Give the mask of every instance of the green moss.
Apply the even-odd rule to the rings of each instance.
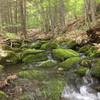
[[[39,49],[40,49],[42,44],[46,43],[46,41],[38,41],[33,43],[32,43],[30,47],[32,48]]]
[[[62,60],[66,59],[70,57],[75,57],[79,56],[79,52],[78,54],[76,51],[69,49],[64,49],[61,48],[57,49],[53,49],[53,51],[52,52],[54,57],[60,60]]]
[[[80,62],[81,58],[79,57],[72,57],[70,58],[69,58],[61,63],[60,62],[59,67],[63,68],[64,70],[68,70],[72,68],[74,65],[76,68],[76,64]]]
[[[100,65],[98,66],[94,66],[91,70],[92,75],[98,78],[100,78]]]
[[[79,66],[81,67],[76,70],[75,69],[75,73],[79,75],[80,76],[85,76],[86,72],[88,69],[88,68],[81,66],[83,67]]]
[[[57,79],[52,79],[47,82],[47,84],[46,84],[42,87],[41,92],[44,98],[45,96],[46,100],[60,100],[60,97],[65,85],[65,83],[63,79],[61,79],[55,78]]]
[[[37,54],[33,55],[35,54],[30,54],[26,56],[22,59],[22,62],[27,63],[37,62],[44,61],[48,59],[47,56],[47,54],[45,53],[38,53],[40,54]]]
[[[80,63],[80,65],[86,67],[90,68],[92,63],[92,60],[87,58],[86,58],[82,59],[82,61]]]
[[[5,52],[8,54],[0,60],[2,61],[0,62],[5,63],[10,63],[15,64],[19,61],[19,57],[18,57],[17,53],[16,53],[13,51],[9,51],[11,50]]]
[[[94,56],[92,55],[96,52],[96,48],[94,46],[88,45],[84,45],[86,46],[81,47],[79,51],[80,52],[84,53],[89,56]]]
[[[45,75],[43,71],[37,70],[29,70],[27,71],[22,71],[18,73],[18,76],[22,78],[35,79],[44,79],[45,77]]]
[[[27,49],[23,51],[22,53],[22,57],[23,59],[26,55],[33,54],[37,54],[45,51],[41,50],[31,49]]]
[[[2,91],[0,91],[0,100],[7,100],[8,96],[7,94]]]
[[[55,42],[48,42],[44,44],[41,46],[41,49],[45,50],[50,49],[55,49],[59,47],[59,45]]]
[[[78,44],[77,45],[76,41],[68,40],[66,41],[62,43],[61,42],[61,46],[65,48],[74,49]]]
[[[99,51],[95,51],[93,55],[91,56],[96,57],[100,57],[100,49]]]
[[[44,61],[38,66],[40,67],[47,68],[51,68],[56,66],[57,62],[53,60],[46,60],[48,61]]]

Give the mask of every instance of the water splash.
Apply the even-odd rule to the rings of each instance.
[[[94,83],[90,73],[89,70],[86,72],[86,76],[84,77],[83,78],[83,82],[84,82],[82,86],[79,87],[79,91],[74,91],[76,90],[71,87],[67,85],[65,87],[62,93],[61,97],[65,99],[63,100],[100,100],[100,92],[97,92],[90,87],[90,85]]]

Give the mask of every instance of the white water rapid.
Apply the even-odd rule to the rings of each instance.
[[[93,84],[93,80],[90,75],[89,72],[87,72],[85,77],[83,77],[83,82],[84,82],[82,86],[79,87],[79,91],[74,91],[76,90],[70,87],[71,86],[66,85],[62,93],[62,96],[60,96],[64,99],[62,100],[100,100],[100,92],[97,92],[90,87],[91,84]]]

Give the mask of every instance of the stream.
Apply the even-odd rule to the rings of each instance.
[[[76,63],[71,70],[67,71],[61,70],[63,69],[58,70],[58,68],[56,65],[52,67],[50,65],[48,68],[44,67],[39,67],[40,65],[44,63],[44,61],[40,61],[42,62],[36,62],[27,64],[23,63],[25,64],[6,65],[4,67],[2,75],[0,77],[1,80],[3,80],[7,78],[7,76],[15,74],[19,77],[15,80],[12,80],[9,85],[2,90],[3,91],[8,95],[8,96],[7,100],[100,100],[100,92],[97,92],[94,88],[93,90],[92,86],[99,83],[97,80],[92,77],[89,70],[86,71],[86,75],[83,77],[76,75],[74,68],[80,68],[80,64],[78,63]],[[48,60],[46,61],[52,61],[54,64],[56,61],[57,65],[62,62],[58,61],[54,59],[51,52],[50,51],[46,51],[48,55],[47,56]],[[81,58],[83,57],[83,58],[85,57],[84,54],[80,54],[82,55]]]
[[[95,82],[92,78],[89,72],[90,71],[87,71],[85,76],[84,76],[82,80],[79,81],[83,81],[81,85],[79,86],[78,87],[79,83],[78,85],[79,82],[77,82],[77,86],[75,88],[75,86],[68,85],[70,86],[66,85],[62,93],[62,98],[65,100],[100,100],[100,92],[96,92],[95,90],[91,88],[91,84],[92,86]],[[77,90],[76,88],[77,87]]]

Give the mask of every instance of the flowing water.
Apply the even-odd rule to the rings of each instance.
[[[92,79],[90,74],[88,70],[85,77],[83,77],[83,84],[82,85],[78,87],[78,91],[74,88],[68,85],[66,85],[62,93],[62,98],[65,100],[100,100],[100,92],[97,92],[91,88],[91,85],[95,83],[94,82],[93,79]]]

